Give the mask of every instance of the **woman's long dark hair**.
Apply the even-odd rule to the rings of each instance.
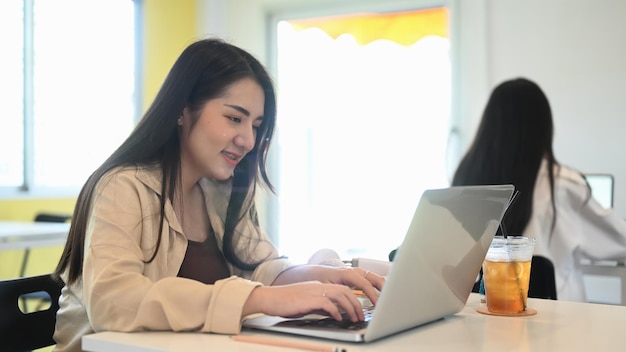
[[[554,197],[555,166],[559,166],[553,152],[553,123],[551,110],[547,97],[536,83],[524,78],[518,78],[501,83],[493,90],[485,109],[474,141],[457,168],[452,181],[453,186],[466,185],[513,184],[519,192],[516,201],[503,220],[504,226],[509,235],[522,235],[532,215],[533,193],[538,172],[543,159],[547,159],[551,199],[553,212],[552,231],[555,225],[557,214]]]
[[[253,205],[256,184],[259,179],[273,192],[273,187],[267,175],[266,162],[269,145],[274,131],[276,116],[276,99],[272,80],[264,67],[252,55],[241,49],[218,39],[205,39],[193,43],[184,50],[171,69],[155,99],[131,134],[113,154],[90,176],[79,194],[73,215],[67,242],[55,272],[57,277],[68,270],[68,285],[81,277],[84,254],[85,233],[90,215],[90,207],[97,183],[108,171],[120,166],[159,164],[162,171],[162,190],[159,233],[155,251],[148,262],[154,259],[159,249],[164,222],[164,210],[167,199],[173,200],[176,187],[180,182],[180,141],[177,121],[187,107],[195,123],[206,102],[222,95],[231,84],[244,78],[251,78],[260,84],[265,94],[264,119],[257,133],[255,146],[241,161],[235,169],[232,182],[233,186],[226,215],[223,249],[225,258],[240,268],[250,270],[259,264],[246,262],[235,255],[234,244],[235,228],[242,218],[249,216],[256,222],[256,211]]]

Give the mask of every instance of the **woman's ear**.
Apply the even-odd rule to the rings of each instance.
[[[188,120],[189,112],[188,108],[186,106],[183,110],[182,114],[179,117],[177,121],[177,124],[180,126],[182,126],[184,121],[187,120]]]

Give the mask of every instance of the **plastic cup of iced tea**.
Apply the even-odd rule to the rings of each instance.
[[[483,269],[486,305],[489,312],[498,314],[513,315],[522,313],[526,310],[529,284],[531,263],[535,244],[535,240],[530,238],[517,236],[508,236],[507,238],[495,237],[490,246],[483,264]]]

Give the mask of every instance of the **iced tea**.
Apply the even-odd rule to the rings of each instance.
[[[493,261],[485,260],[483,268],[483,273],[485,281],[485,296],[487,304],[487,309],[491,312],[496,313],[511,314],[520,313],[526,310],[526,303],[528,292],[530,273],[531,261]]]
[[[488,311],[498,314],[518,314],[525,311],[530,277],[531,260],[533,255],[535,240],[531,238],[516,236],[496,237],[492,240],[484,261],[483,270],[485,290],[485,297]]]

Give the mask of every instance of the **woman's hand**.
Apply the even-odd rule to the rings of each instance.
[[[361,304],[348,286],[336,284],[325,284],[313,281],[277,286],[259,286],[252,291],[243,308],[242,317],[256,312],[274,316],[291,317],[299,317],[311,313],[328,314],[338,321],[342,319],[341,312],[345,312],[351,321],[355,322],[364,320]]]
[[[321,268],[317,279],[322,282],[326,282],[344,285],[362,290],[374,305],[377,303],[379,293],[378,291],[382,290],[385,282],[385,278],[375,273],[357,267],[333,268],[328,268],[324,267]]]
[[[343,285],[352,288],[360,289],[370,300],[375,305],[378,301],[379,291],[383,289],[385,278],[379,275],[357,267],[333,267],[318,265],[303,265],[290,268],[281,273],[272,285],[282,285],[301,281],[314,280],[324,283],[329,283]]]

